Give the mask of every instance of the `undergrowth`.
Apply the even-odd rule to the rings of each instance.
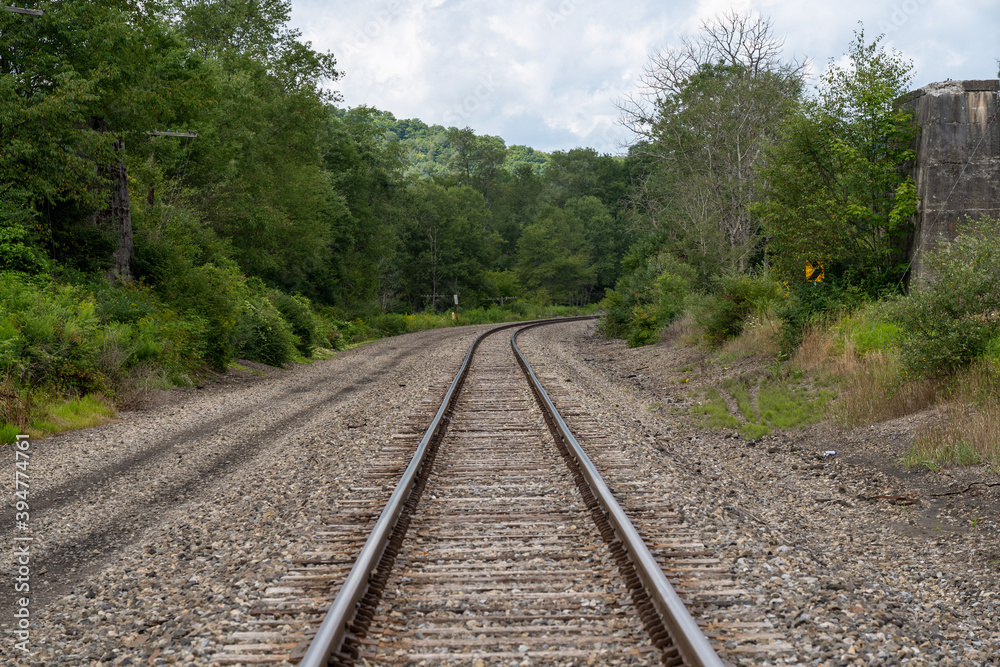
[[[702,420],[705,425],[714,428],[736,428],[745,439],[753,440],[777,430],[799,429],[817,422],[825,415],[827,405],[833,396],[833,391],[806,386],[800,374],[767,374],[759,378],[748,375],[727,378],[722,383],[722,388],[734,399],[739,415],[735,416],[729,413],[725,401],[714,387],[706,391],[706,399],[712,406],[713,410],[725,410],[730,419],[718,417],[711,420]]]

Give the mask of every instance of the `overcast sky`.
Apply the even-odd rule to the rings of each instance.
[[[619,125],[614,101],[634,89],[651,52],[697,33],[701,22],[731,8],[743,12],[756,11],[772,20],[776,35],[785,39],[785,53],[788,58],[810,59],[817,73],[832,59],[841,59],[862,20],[867,37],[886,34],[886,42],[914,62],[914,88],[939,80],[996,78],[1000,53],[1000,0],[755,0],[751,1],[695,0],[533,0],[292,0],[292,23],[317,50],[334,52],[344,76],[331,86],[342,93],[344,106],[368,105],[392,112],[397,118],[419,118],[430,124],[474,128],[478,133],[502,136],[508,145],[521,144],[548,151],[587,146],[616,154],[631,135]]]

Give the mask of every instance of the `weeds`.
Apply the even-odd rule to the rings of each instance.
[[[0,444],[6,444],[15,443],[17,435],[21,434],[21,429],[11,424],[0,423]]]
[[[772,316],[758,312],[751,315],[745,324],[741,334],[726,341],[720,349],[716,359],[722,364],[729,364],[740,359],[757,355],[776,355],[778,351],[776,339],[780,324],[778,320]]]
[[[716,388],[708,388],[700,404],[692,408],[692,414],[702,417],[702,426],[706,428],[721,429],[734,429],[739,427],[740,423],[729,411],[724,400]]]
[[[792,367],[798,371],[809,372],[821,378],[829,378],[839,389],[838,398],[833,407],[834,415],[848,426],[869,424],[896,418],[922,410],[934,404],[937,394],[935,383],[928,381],[902,382],[898,351],[892,348],[858,347],[855,339],[873,340],[866,332],[879,331],[883,341],[890,336],[887,330],[854,315],[846,319],[851,323],[847,326],[814,323],[805,330],[801,344],[792,359]]]
[[[47,435],[69,430],[93,427],[115,417],[116,413],[112,403],[100,395],[89,394],[80,398],[62,401],[57,400],[48,406],[38,418],[31,424],[30,431],[38,435]]]
[[[752,383],[748,375],[724,380],[722,386],[735,400],[739,414],[745,423],[736,422],[742,437],[752,440],[771,433],[773,429],[787,430],[804,427],[820,420],[825,413],[827,404],[833,396],[833,392],[809,390],[799,379],[782,377],[780,373],[775,373]]]
[[[0,380],[0,425],[15,430],[28,426],[33,408],[33,397],[31,392],[22,388],[9,371],[6,376]]]
[[[912,449],[907,455],[907,463],[915,461],[922,465],[928,461],[938,465],[973,465],[987,463],[994,465],[1000,464],[1000,385],[1000,378],[988,363],[980,363],[957,375],[945,391],[945,401],[939,418],[918,428]]]

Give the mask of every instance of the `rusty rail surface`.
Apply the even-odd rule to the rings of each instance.
[[[405,531],[408,520],[400,521],[416,487],[416,497],[429,476],[434,456],[434,447],[447,429],[451,414],[477,349],[486,337],[507,329],[520,328],[511,338],[511,347],[557,440],[562,441],[592,494],[596,498],[652,604],[669,636],[668,641],[685,664],[721,667],[722,663],[687,611],[660,568],[590,460],[581,448],[516,344],[516,338],[521,332],[538,326],[590,318],[562,318],[525,325],[520,323],[497,327],[479,336],[470,347],[440,406],[354,564],[342,588],[331,606],[300,664],[306,667],[321,667],[342,650],[384,556],[393,559],[395,547],[390,547],[390,539],[399,540],[399,528]]]

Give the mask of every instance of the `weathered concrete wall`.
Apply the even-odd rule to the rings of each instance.
[[[960,230],[963,221],[987,214],[1000,217],[1000,123],[997,118],[1000,107],[1000,81],[993,79],[978,81],[953,81],[931,84],[909,94],[901,101],[912,106],[920,129],[913,172],[920,201],[913,244],[912,277],[919,280],[926,274],[921,265],[922,256],[942,238],[953,239]]]

